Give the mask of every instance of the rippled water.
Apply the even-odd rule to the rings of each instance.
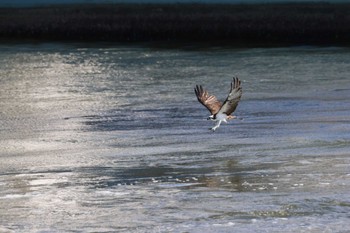
[[[308,47],[259,49],[202,48],[157,49],[148,47],[99,44],[1,44],[0,52],[0,232],[60,232],[64,231],[91,232],[123,231],[128,232],[341,232],[350,231],[350,116],[350,48],[318,48]],[[240,119],[224,124],[214,133],[207,129],[214,124],[206,119],[210,113],[196,101],[193,88],[196,84],[202,84],[220,99],[225,99],[233,75],[239,76],[243,83],[243,98],[236,112]]]

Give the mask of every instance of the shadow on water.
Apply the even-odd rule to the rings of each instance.
[[[237,192],[244,192],[268,190],[273,190],[273,180],[274,174],[271,175],[271,170],[276,170],[279,164],[275,163],[249,165],[243,165],[232,159],[225,159],[216,165],[210,166],[206,164],[201,165],[183,164],[182,166],[174,167],[164,165],[160,166],[147,166],[143,165],[136,167],[127,168],[105,167],[83,167],[77,169],[77,173],[81,176],[82,180],[90,180],[89,185],[91,189],[102,188],[115,188],[124,185],[155,185],[164,188],[198,187],[213,188],[222,188]]]
[[[67,117],[63,120],[80,120],[83,124],[87,126],[87,130],[92,131],[115,131],[122,130],[147,129],[171,128],[176,126],[180,126],[189,125],[190,123],[188,120],[190,115],[193,110],[192,108],[176,107],[169,108],[164,108],[138,109],[134,110],[130,109],[126,109],[122,110],[118,109],[113,109],[105,113],[98,115],[87,115],[73,118]],[[183,119],[188,118],[185,120]]]

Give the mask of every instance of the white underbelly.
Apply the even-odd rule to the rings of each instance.
[[[220,113],[216,115],[216,120],[218,121],[222,121],[226,122],[227,115],[226,114],[222,114]]]

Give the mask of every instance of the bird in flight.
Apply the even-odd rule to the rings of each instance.
[[[234,77],[231,83],[231,88],[229,93],[226,99],[223,104],[213,95],[210,95],[207,90],[203,89],[202,85],[197,85],[194,89],[196,95],[199,102],[205,106],[209,110],[211,114],[208,119],[216,122],[215,126],[210,129],[214,132],[220,125],[223,122],[227,123],[227,120],[234,119],[237,117],[232,115],[231,115],[237,107],[242,95],[241,80],[236,77]]]

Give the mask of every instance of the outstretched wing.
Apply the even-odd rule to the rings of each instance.
[[[223,113],[229,116],[230,115],[234,112],[237,107],[242,95],[241,81],[236,77],[234,77],[231,83],[231,88],[229,93],[228,96],[224,102],[224,103],[219,111],[221,113]]]
[[[217,113],[220,109],[222,105],[215,96],[211,95],[205,90],[203,88],[201,85],[197,85],[195,89],[195,93],[199,102],[205,106],[211,113],[213,115]]]

